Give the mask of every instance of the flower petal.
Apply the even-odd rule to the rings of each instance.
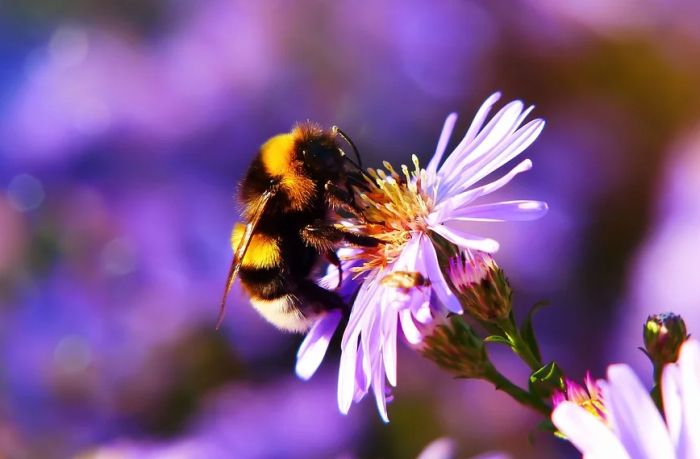
[[[386,373],[386,377],[390,384],[395,387],[397,384],[397,352],[396,347],[398,319],[398,311],[387,310],[382,320],[382,336],[383,340],[382,349],[382,353],[384,368]]]
[[[639,458],[651,458],[674,457],[675,453],[665,424],[648,393],[630,367],[626,365],[619,364],[608,367],[608,382],[603,388],[604,398],[613,429],[617,434],[621,442],[632,457]]]
[[[432,226],[429,228],[439,234],[446,239],[462,248],[478,250],[489,253],[494,253],[498,251],[499,247],[499,243],[494,239],[473,235],[447,225],[451,223],[448,221],[441,225]]]
[[[544,128],[545,122],[540,119],[535,119],[522,127],[511,136],[500,144],[485,156],[476,164],[470,167],[465,173],[466,180],[460,182],[455,189],[456,192],[466,189],[503,165],[524,151],[528,146],[534,142]]]
[[[355,389],[356,375],[355,375],[357,366],[356,363],[358,349],[357,334],[353,334],[346,345],[342,347],[339,369],[338,386],[338,403],[339,409],[343,414],[347,414],[353,401]]]
[[[437,146],[435,154],[431,159],[426,169],[426,170],[431,177],[435,175],[440,162],[443,156],[457,120],[457,113],[451,113],[447,118],[444,124]]]
[[[368,276],[362,284],[359,290],[351,311],[349,319],[341,343],[341,347],[345,347],[351,336],[359,332],[363,325],[363,322],[368,319],[368,312],[371,312],[371,306],[375,304],[375,295],[380,283],[376,281],[376,273],[371,274],[373,275]]]
[[[415,324],[410,310],[404,309],[399,311],[399,318],[402,330],[405,337],[407,341],[411,344],[419,344],[422,340],[422,335]]]
[[[424,448],[416,459],[453,459],[456,457],[457,447],[455,440],[446,437],[442,437],[433,441]],[[485,459],[483,456],[479,459]]]
[[[485,185],[460,193],[438,204],[433,211],[434,217],[431,215],[432,221],[441,222],[450,218],[449,216],[453,209],[456,209],[466,205],[480,197],[491,193],[499,189],[507,184],[517,175],[532,168],[532,162],[529,158],[520,163],[510,171],[502,177]]]
[[[508,104],[499,111],[473,140],[466,141],[467,137],[460,143],[446,160],[440,170],[444,185],[448,189],[453,189],[457,182],[469,179],[471,174],[478,170],[474,165],[483,162],[483,158],[492,157],[492,151],[502,144],[507,144],[518,126],[516,123],[520,116],[523,106],[522,102],[516,100]]]
[[[421,236],[420,240],[421,248],[419,252],[419,256],[425,267],[425,275],[430,280],[432,289],[443,304],[448,310],[454,313],[462,314],[462,307],[447,283],[440,268],[435,250],[430,239],[426,236]]]
[[[489,96],[485,102],[479,108],[463,140],[462,141],[465,145],[473,140],[477,136],[493,105],[501,98],[501,92],[495,92]]]
[[[559,431],[564,434],[573,445],[586,457],[617,459],[630,458],[619,440],[605,424],[596,417],[581,407],[569,401],[564,401],[555,408],[552,414],[552,421]]]
[[[304,380],[308,380],[316,371],[324,357],[331,339],[342,317],[341,311],[337,310],[333,310],[322,316],[312,327],[307,334],[298,351],[297,355],[296,372],[297,376]]]
[[[353,402],[359,402],[367,393],[369,389],[371,380],[371,365],[369,361],[369,356],[365,356],[362,346],[358,346],[357,353],[355,379],[355,390],[353,398]]]
[[[494,104],[500,99],[501,95],[498,91],[489,97],[480,107],[477,112],[465,136],[458,145],[448,157],[440,168],[440,172],[451,170],[457,162],[462,159],[460,153],[464,152],[476,137],[481,129]],[[503,117],[502,110],[494,118]]]
[[[681,440],[679,457],[686,458],[695,458],[700,457],[700,343],[695,340],[688,340],[682,346],[678,363],[681,375],[683,412],[683,425],[681,433]]]
[[[683,418],[683,407],[681,381],[681,374],[677,364],[669,364],[664,367],[662,377],[662,383],[661,387],[665,418],[671,440],[675,445],[679,445],[680,441]]]
[[[386,380],[381,361],[378,357],[373,365],[372,378],[372,384],[377,406],[380,416],[385,423],[389,423],[386,404],[386,392],[385,380]]]
[[[372,362],[378,355],[381,359],[381,347],[382,343],[381,336],[381,318],[384,312],[384,306],[378,301],[376,307],[371,309],[369,313],[369,317],[367,321],[365,321],[360,336],[360,344],[363,350],[365,358]]]
[[[547,203],[541,201],[523,200],[516,200],[486,204],[475,206],[467,206],[460,209],[455,209],[452,213],[451,220],[468,221],[483,221],[492,222],[515,221],[523,221],[539,219],[547,213],[548,209]]]
[[[416,300],[411,303],[410,309],[413,317],[418,323],[423,324],[427,324],[433,321],[433,308],[431,308],[431,304],[430,297],[424,297],[422,298],[416,298]],[[437,300],[434,304],[439,302]],[[437,295],[434,297],[437,298]]]

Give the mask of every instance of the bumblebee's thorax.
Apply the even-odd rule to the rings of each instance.
[[[335,137],[331,132],[322,130],[316,126],[306,123],[295,127],[290,133],[274,136],[263,145],[256,160],[259,164],[252,164],[249,174],[254,173],[255,179],[246,182],[258,182],[266,187],[273,183],[279,186],[281,192],[286,198],[280,199],[288,211],[299,211],[314,204],[314,198],[322,194],[322,188],[327,181],[337,183],[343,180],[344,170],[342,155],[336,143]]]

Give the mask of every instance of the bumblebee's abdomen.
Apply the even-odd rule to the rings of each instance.
[[[267,268],[278,266],[281,259],[281,251],[279,238],[261,233],[257,233],[252,236],[249,245],[242,260],[240,262],[242,267]],[[242,224],[236,224],[231,235],[231,242],[232,248],[235,253],[243,236],[246,226]]]
[[[273,300],[281,297],[289,293],[290,288],[282,270],[280,267],[272,268],[250,268],[242,267],[239,273],[240,279],[243,286],[251,298],[257,298],[263,300]]]
[[[307,331],[313,323],[315,316],[305,316],[300,309],[299,300],[293,295],[287,294],[275,299],[263,299],[251,297],[251,303],[256,310],[268,321],[280,329],[292,332],[302,333]]]

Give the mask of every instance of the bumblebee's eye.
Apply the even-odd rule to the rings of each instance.
[[[302,150],[302,155],[307,166],[311,171],[326,172],[337,171],[342,168],[343,161],[342,159],[342,155],[339,149],[332,149],[320,147],[315,148],[310,148]]]

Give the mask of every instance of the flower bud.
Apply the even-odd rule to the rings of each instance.
[[[483,342],[475,333],[468,324],[463,321],[460,316],[455,316],[443,319],[433,324],[426,334],[419,350],[423,356],[431,360],[445,370],[457,377],[468,378],[479,378],[484,376],[492,367]]]
[[[685,324],[681,316],[671,313],[650,315],[644,325],[643,336],[646,353],[652,361],[655,366],[661,366],[665,364],[674,362],[678,359],[678,355],[681,345],[688,337]]]
[[[456,290],[456,294],[460,301],[465,311],[481,321],[496,323],[505,319],[510,315],[512,307],[512,291],[504,273],[489,254],[476,251],[465,251],[449,260],[449,277]]]

